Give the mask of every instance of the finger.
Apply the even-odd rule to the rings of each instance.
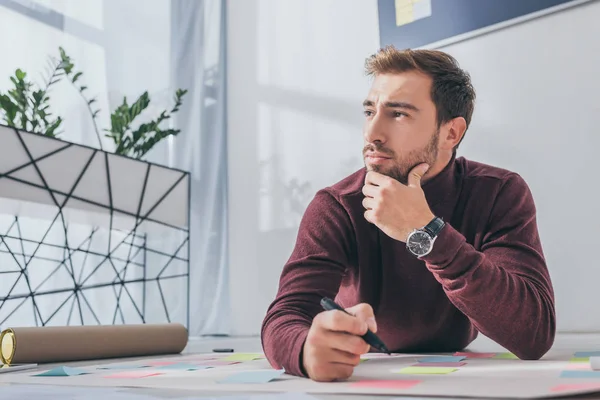
[[[364,335],[367,331],[368,327],[366,322],[344,312],[339,310],[332,310],[318,314],[315,319],[319,327],[330,331],[339,332],[345,332],[354,335]]]
[[[374,214],[373,210],[369,210],[371,209],[364,211],[364,216],[367,221],[371,223],[375,224],[374,218]]]
[[[346,309],[346,311],[358,318],[366,322],[370,330],[376,333],[377,327],[373,309],[368,303],[362,303]]]
[[[408,186],[413,187],[420,187],[422,177],[426,173],[429,168],[429,164],[423,163],[414,167],[410,172],[408,178]]]
[[[376,205],[376,200],[370,197],[365,197],[362,202],[363,207],[368,210],[371,209],[373,209]]]
[[[391,178],[387,176],[377,172],[373,171],[368,171],[365,178],[365,184],[371,184],[377,186],[381,186],[387,183]]]
[[[349,365],[353,367],[357,366],[360,362],[360,354],[355,354],[334,348],[323,350],[321,351],[324,352],[325,359],[332,363]]]
[[[365,196],[374,198],[375,197],[379,195],[379,189],[375,186],[371,184],[365,184],[362,189],[362,192]]]
[[[368,353],[370,350],[370,346],[359,336],[341,332],[330,331],[323,335],[324,346],[352,355],[359,356]]]

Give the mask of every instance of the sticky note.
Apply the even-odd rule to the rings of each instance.
[[[110,375],[105,376],[105,378],[127,379],[136,378],[143,378],[157,375],[161,375],[161,373],[160,372],[144,371],[124,371],[126,372],[122,372]]]
[[[592,370],[590,364],[588,363],[578,362],[574,362],[576,363],[571,363],[567,364],[566,369],[569,370]]]
[[[473,359],[478,358],[492,358],[496,356],[496,353],[487,353],[467,352],[458,352],[453,355],[455,356],[464,356],[464,357]]]
[[[553,392],[559,392],[577,390],[600,390],[600,383],[580,383],[578,384],[563,384],[555,386],[550,389]]]
[[[143,364],[132,364],[128,365],[122,364],[117,364],[113,365],[106,365],[98,366],[97,369],[115,370],[124,369],[134,369],[145,368],[149,367],[149,365]]]
[[[365,380],[350,384],[351,387],[362,388],[371,388],[394,389],[406,389],[411,388],[421,382],[417,380]]]
[[[600,356],[600,351],[584,351],[582,352],[577,352],[574,354],[574,358],[586,358]]]
[[[590,361],[589,358],[590,357],[574,357],[570,359],[570,362],[577,363],[587,363]]]
[[[461,356],[436,356],[434,357],[427,357],[418,359],[418,362],[423,363],[433,363],[452,362],[459,362],[465,359],[467,357]]]
[[[391,372],[395,373],[404,374],[448,374],[453,372],[457,370],[456,368],[446,367],[438,367],[434,366],[428,367],[416,367],[412,366],[410,367],[406,367],[399,370],[392,370]]]
[[[574,370],[566,370],[561,373],[560,377],[563,378],[600,378],[600,371],[596,371]]]
[[[268,370],[250,371],[246,371],[231,375],[224,379],[216,382],[223,384],[230,384],[234,383],[239,384],[254,384],[267,383],[279,377],[285,372],[282,368],[281,370]]]
[[[89,373],[81,369],[64,366],[61,366],[44,372],[39,374],[33,375],[36,376],[59,377],[69,376],[73,376],[85,374]]]
[[[411,366],[418,367],[433,367],[431,366],[440,367],[450,367],[454,368],[463,366],[467,364],[466,362],[445,362],[435,363],[433,366],[432,363],[425,363],[421,362],[421,363],[414,364]]]
[[[512,353],[508,352],[503,352],[505,353],[498,353],[492,358],[497,359],[517,359],[518,361],[518,357]]]
[[[174,361],[151,361],[146,363],[149,366],[154,366],[152,367],[171,365],[178,363]]]
[[[250,361],[264,358],[263,354],[257,353],[236,353],[221,359],[223,361],[239,361],[241,362],[246,361]]]
[[[189,371],[207,369],[213,367],[207,366],[202,366],[190,364],[182,363],[178,363],[176,364],[172,364],[168,365],[160,366],[156,369],[165,370],[185,370]]]

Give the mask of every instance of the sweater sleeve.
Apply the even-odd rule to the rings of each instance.
[[[469,318],[477,330],[523,359],[539,359],[548,351],[554,342],[556,323],[553,288],[544,257],[537,227],[535,206],[532,195],[525,181],[518,174],[512,174],[499,191],[492,209],[480,252],[468,243],[462,235],[449,224],[443,229],[435,243],[432,252],[423,258],[428,268],[442,285],[450,301]]]
[[[287,373],[300,376],[306,376],[301,359],[303,346],[313,319],[321,311],[320,302],[323,297],[336,298],[342,278],[349,264],[350,254],[356,248],[352,233],[352,227],[348,214],[339,202],[325,190],[318,192],[307,208],[300,224],[295,246],[289,259],[282,272],[276,297],[268,309],[262,325],[261,338],[263,349],[268,360],[274,368],[284,368]]]

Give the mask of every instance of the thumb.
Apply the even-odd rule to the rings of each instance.
[[[414,167],[410,172],[408,178],[408,186],[415,187],[420,187],[422,177],[429,169],[429,165],[425,163],[423,163]]]

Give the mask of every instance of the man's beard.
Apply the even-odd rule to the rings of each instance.
[[[365,146],[363,150],[363,158],[367,151],[373,151],[381,153],[391,157],[393,162],[392,166],[384,165],[366,165],[368,169],[378,172],[391,177],[406,185],[408,184],[408,176],[411,170],[419,164],[426,163],[431,167],[437,159],[438,153],[439,134],[440,130],[438,128],[427,145],[423,148],[418,150],[414,150],[407,154],[396,155],[391,149],[383,147],[379,141]]]

